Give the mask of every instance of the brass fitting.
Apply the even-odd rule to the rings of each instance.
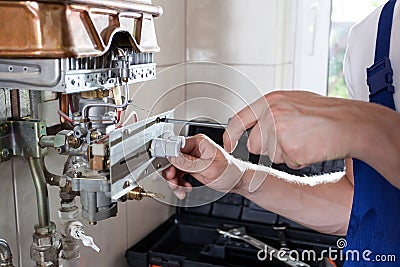
[[[85,124],[90,122],[90,119],[88,118],[83,118],[83,116],[80,120],[80,123],[84,123]]]
[[[134,200],[141,201],[144,197],[148,197],[155,198],[164,199],[165,197],[163,194],[150,192],[146,192],[142,187],[138,186],[137,187],[128,192],[127,195],[126,194],[128,200]]]
[[[102,134],[98,131],[92,131],[90,135],[92,141],[95,141],[101,138],[102,136]]]
[[[81,143],[80,139],[77,138],[77,137],[70,135],[72,136],[68,136],[68,145],[73,148],[76,149],[78,149],[80,147]]]
[[[109,91],[107,90],[92,90],[94,91],[90,91],[82,92],[80,93],[81,97],[87,99],[99,99],[110,96],[109,95]]]

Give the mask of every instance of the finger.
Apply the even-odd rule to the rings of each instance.
[[[276,149],[276,141],[275,126],[273,118],[269,111],[264,111],[262,117],[255,126],[251,129],[247,143],[247,146],[250,153],[269,156],[272,161],[275,155]]]
[[[296,170],[298,170],[302,168],[302,165],[297,164],[291,161],[287,161],[286,164],[289,168]]]
[[[182,187],[183,188],[185,192],[191,192],[192,190],[192,185],[188,182],[184,180],[182,176],[181,177],[177,177],[171,180],[168,180],[167,182],[167,186],[173,191],[174,191],[180,187]]]
[[[185,174],[185,172],[180,171],[182,170],[176,169],[176,173],[175,178],[179,179],[183,178],[183,177]]]
[[[201,154],[199,150],[199,146],[200,142],[206,138],[204,135],[199,134],[199,135],[194,136],[186,138],[185,147],[181,149],[181,152],[187,154],[200,158],[201,156]]]
[[[201,140],[198,145],[198,149],[199,149],[201,155],[200,158],[203,159],[214,160],[216,157],[217,152],[218,148],[217,149],[218,145],[215,142],[208,138]]]
[[[177,198],[181,200],[185,199],[186,195],[186,194],[185,190],[181,187],[178,187],[178,188],[173,191],[173,192]]]
[[[181,179],[177,179],[179,180],[179,184],[183,189],[186,193],[187,193],[191,192],[193,187],[192,186],[189,182],[185,181],[183,178],[179,178]]]
[[[176,190],[178,187],[179,182],[178,179],[174,179],[167,181],[167,183],[168,187],[172,190]]]
[[[265,109],[268,109],[268,105],[265,98],[263,97],[258,100],[249,106],[243,109],[232,118],[229,123],[227,127],[223,136],[223,141],[225,150],[231,154],[236,147],[238,141],[245,131],[250,128],[256,124],[259,118]]]
[[[263,143],[268,141],[267,140],[268,136],[263,136],[259,123],[257,123],[252,129],[249,136],[247,143],[247,147],[250,153],[256,154],[257,155],[261,155],[264,150]]]
[[[173,166],[168,167],[167,169],[163,170],[162,175],[166,180],[170,180],[174,179],[177,173],[177,171],[175,167]]]
[[[174,158],[170,158],[170,162],[177,168],[182,171],[193,174],[194,173],[200,173],[204,171],[212,164],[213,160],[214,159],[203,159],[195,157],[185,154],[181,153],[178,157]]]

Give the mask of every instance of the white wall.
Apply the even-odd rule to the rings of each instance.
[[[289,89],[294,87],[294,62],[295,52],[294,47],[296,18],[294,10],[297,6],[294,1],[284,0],[159,0],[155,2],[165,8],[165,16],[158,20],[157,29],[162,52],[155,58],[160,68],[156,82],[149,82],[135,90],[142,106],[148,108],[156,107],[162,110],[165,104],[175,104],[178,111],[176,117],[189,119],[200,118],[207,118],[225,122],[239,110],[273,89]],[[158,89],[163,88],[164,96]]]
[[[161,51],[156,58],[159,73],[156,82],[148,82],[135,89],[135,101],[143,107],[157,111],[163,111],[173,106],[177,109],[176,117],[189,119],[206,118],[224,122],[242,108],[268,92],[279,89],[286,90],[298,89],[314,91],[325,96],[327,90],[329,30],[330,22],[330,1],[318,0],[194,0],[158,0],[154,2],[164,7],[165,15],[157,21],[157,30]]]
[[[273,0],[206,0],[202,1],[188,0],[187,5],[186,31],[187,35],[186,60],[190,62],[197,61],[209,62],[201,64],[189,64],[187,70],[187,81],[195,83],[187,86],[187,118],[191,119],[199,116],[208,117],[218,121],[225,122],[239,110],[275,88],[290,87],[292,78],[292,51],[285,46],[287,39],[287,26],[293,23],[292,18],[284,16],[290,6],[291,1]]]

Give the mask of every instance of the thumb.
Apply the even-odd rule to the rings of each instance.
[[[181,153],[178,157],[174,158],[170,158],[170,163],[180,170],[191,174],[200,173],[206,170],[212,163],[212,159],[203,159],[199,158],[186,154]]]

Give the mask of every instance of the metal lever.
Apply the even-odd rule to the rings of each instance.
[[[95,244],[92,237],[90,236],[85,235],[85,234],[82,223],[81,223],[78,221],[73,221],[69,226],[69,232],[70,234],[73,238],[81,240],[84,246],[90,247],[97,252],[100,252],[100,248]]]
[[[282,255],[278,255],[279,250],[266,244],[263,242],[246,234],[246,231],[244,227],[239,227],[241,228],[235,228],[228,231],[224,231],[220,229],[217,229],[217,232],[225,237],[241,240],[261,250],[266,251],[270,251],[271,255],[278,260],[285,263],[286,265],[294,267],[310,267],[310,265],[300,261],[293,260],[288,257],[282,257]]]
[[[93,238],[82,233],[78,233],[78,236],[79,238],[85,246],[90,247],[96,251],[96,252],[100,252],[100,248],[94,243]]]

